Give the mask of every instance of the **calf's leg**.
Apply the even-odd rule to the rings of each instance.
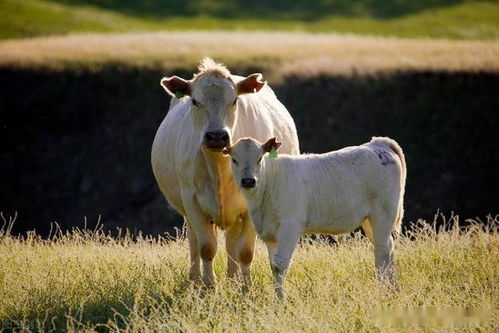
[[[393,239],[391,234],[397,214],[397,209],[386,211],[381,210],[370,216],[371,226],[373,230],[373,234],[375,257],[375,265],[377,269],[380,282],[392,284],[393,286],[397,286],[397,279],[396,268],[394,258],[394,248]]]
[[[300,237],[303,232],[296,221],[282,221],[279,229],[277,233],[277,248],[275,254],[271,260],[271,265],[274,278],[275,288],[276,295],[280,298],[284,298],[284,280],[291,262],[292,256]]]

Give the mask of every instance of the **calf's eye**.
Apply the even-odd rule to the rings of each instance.
[[[192,99],[192,104],[196,107],[200,106],[199,105],[198,102],[194,99]]]
[[[236,160],[234,159],[232,159],[232,161],[236,166],[238,164]]]
[[[261,164],[260,163],[262,159],[262,157],[258,160],[257,164]]]

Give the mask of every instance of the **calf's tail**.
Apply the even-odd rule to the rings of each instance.
[[[398,234],[400,233],[401,229],[401,223],[403,218],[404,212],[403,204],[406,180],[407,170],[405,158],[404,154],[401,148],[395,140],[389,139],[389,145],[391,149],[398,157],[401,163],[401,176],[400,180],[401,184],[400,189],[399,205],[397,217],[395,223],[393,230]]]

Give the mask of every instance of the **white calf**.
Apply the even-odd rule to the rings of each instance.
[[[283,296],[283,282],[291,260],[293,252],[301,235],[305,233],[325,233],[334,234],[350,232],[362,226],[375,248],[375,263],[381,280],[396,283],[396,276],[393,249],[392,231],[399,231],[403,212],[403,199],[406,175],[406,165],[402,150],[396,142],[388,138],[375,137],[368,143],[324,154],[290,155],[280,155],[276,159],[275,152],[281,144],[273,138],[262,144],[251,138],[241,139],[224,152],[232,157],[232,169],[235,180],[248,203],[250,214],[259,235],[267,246],[278,295]]]

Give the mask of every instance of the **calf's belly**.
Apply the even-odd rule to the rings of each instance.
[[[348,233],[358,228],[366,217],[368,213],[360,209],[352,212],[338,212],[319,216],[315,215],[310,217],[307,221],[304,232],[307,233],[334,234]]]

